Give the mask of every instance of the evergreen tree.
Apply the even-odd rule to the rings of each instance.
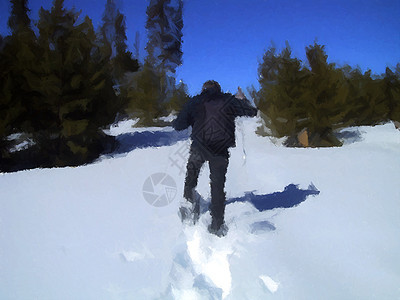
[[[264,56],[259,68],[259,82],[261,87],[258,92],[253,88],[252,95],[260,111],[265,125],[273,136],[280,137],[288,136],[286,146],[299,146],[297,136],[306,128],[308,135],[308,145],[314,147],[342,145],[333,132],[337,129],[348,126],[367,125],[373,125],[390,120],[398,120],[400,116],[400,64],[397,65],[395,73],[387,67],[385,74],[381,77],[373,76],[370,70],[362,74],[360,70],[349,67],[338,68],[332,63],[328,63],[324,46],[315,43],[306,48],[306,55],[310,69],[301,66],[301,62],[295,58],[291,58],[291,53],[288,45],[279,55],[274,47],[270,47]],[[266,134],[264,126],[258,130],[258,134]]]
[[[126,111],[129,116],[141,119],[137,124],[141,126],[162,126],[166,124],[157,120],[157,118],[173,113],[178,113],[189,98],[187,86],[182,82],[175,86],[175,78],[166,76],[165,72],[156,69],[146,60],[140,71],[132,74],[128,77],[129,81],[124,95],[130,100]],[[168,96],[162,88],[169,84],[173,84]],[[165,81],[169,79],[169,83]],[[168,102],[164,100],[168,98]]]
[[[253,92],[256,103],[262,114],[265,124],[270,130],[272,135],[279,137],[289,136],[285,144],[292,146],[298,146],[297,135],[306,128],[309,138],[308,145],[313,146],[324,146],[341,145],[332,133],[334,129],[342,125],[346,111],[346,102],[348,89],[345,83],[343,72],[332,64],[328,64],[324,46],[315,44],[305,48],[310,70],[303,67],[300,60],[291,57],[291,53],[289,45],[278,55],[274,47],[270,47],[264,56],[263,61],[259,68],[259,80],[261,88],[258,92]]]
[[[391,120],[400,122],[400,63],[398,63],[396,67],[394,73],[390,68],[386,68],[384,77],[382,81],[383,89],[383,94],[385,98],[385,101],[387,105],[387,112],[385,120]]]
[[[2,53],[3,57],[2,71],[4,71],[3,92],[9,95],[2,99],[6,101],[5,109],[10,110],[10,114],[15,116],[14,122],[11,126],[16,130],[29,130],[29,123],[32,99],[35,95],[29,87],[28,82],[29,78],[34,72],[37,66],[37,59],[38,49],[36,43],[36,38],[31,27],[31,22],[28,14],[30,10],[27,6],[27,0],[11,0],[11,14],[8,21],[8,25],[11,31],[11,35],[8,39],[4,49]]]
[[[291,50],[289,45],[287,44],[280,54],[276,54],[276,48],[271,46],[265,54],[262,63],[259,68],[259,80],[261,88],[258,93],[253,93],[257,105],[262,114],[265,125],[271,130],[271,134],[277,137],[294,136],[305,127],[304,121],[307,121],[306,105],[309,95],[304,83],[309,73],[306,69],[302,67],[300,60],[291,57]],[[260,127],[259,132],[266,131]]]
[[[165,78],[165,74],[161,74],[147,61],[146,61],[139,72],[132,74],[126,91],[127,95],[126,96],[130,101],[126,111],[130,116],[141,119],[139,125],[148,126],[155,125],[154,120],[156,118],[161,117],[165,109],[163,100],[165,95],[162,91],[162,79]]]
[[[183,101],[187,99],[187,93],[184,97],[185,90],[184,85],[175,86],[175,81],[174,74],[177,68],[182,62],[182,50],[181,52],[183,22],[182,18],[183,4],[182,0],[173,1],[171,0],[151,0],[146,11],[147,15],[146,28],[148,32],[148,42],[146,47],[147,55],[143,66],[139,73],[132,76],[128,90],[126,94],[130,102],[127,110],[129,114],[142,117],[142,124],[154,124],[154,119],[167,114],[172,110],[178,109]]]
[[[7,57],[0,47],[0,160],[2,161],[9,156],[8,149],[7,149],[9,144],[7,140],[7,137],[12,131],[14,121],[18,116],[20,112],[20,107],[17,108],[13,107],[11,89],[11,84],[9,74],[8,72],[10,68],[9,62],[6,57]],[[2,171],[1,167],[0,171]]]
[[[36,138],[43,148],[43,152],[50,159],[50,163],[60,166],[81,164],[93,160],[103,149],[102,143],[103,135],[98,127],[107,125],[114,120],[115,115],[120,108],[113,90],[111,79],[109,75],[108,62],[104,60],[96,46],[96,38],[91,20],[87,17],[83,21],[77,22],[78,14],[72,10],[66,10],[63,6],[63,0],[55,0],[51,11],[41,9],[38,25],[39,33],[39,43],[42,50],[41,67],[41,75],[38,81],[32,81],[31,86],[37,89],[43,97],[36,105],[37,115],[40,121],[36,126],[37,130]]]
[[[269,90],[267,95],[270,99],[269,113],[272,123],[278,136],[291,135],[299,131],[297,124],[299,119],[305,119],[304,107],[302,107],[304,95],[303,82],[307,72],[301,68],[301,62],[297,59],[291,57],[291,49],[287,46],[277,58],[275,66],[277,68],[276,73],[268,78],[271,73],[271,69],[264,75],[269,83]]]
[[[117,17],[115,21],[116,37],[115,42],[117,55],[114,59],[113,63],[115,71],[115,78],[123,78],[126,72],[136,72],[139,68],[138,60],[133,58],[131,53],[128,49],[126,42],[127,39],[126,34],[126,30],[125,17],[120,13]]]
[[[175,73],[177,67],[182,64],[182,42],[183,32],[183,0],[151,0],[147,8],[146,14],[147,14],[146,28],[148,31],[148,42],[146,47],[149,62],[157,69],[163,70],[169,75]]]
[[[23,33],[21,32],[29,31],[31,26],[31,22],[29,17],[28,14],[30,10],[29,9],[27,5],[28,0],[10,0],[11,4],[11,16],[10,16],[8,21],[8,25],[11,30],[12,34]]]
[[[187,101],[189,101],[190,98],[188,94],[188,89],[186,84],[182,81],[180,81],[173,92],[172,96],[169,102],[168,103],[168,112],[173,113],[179,112]]]
[[[126,33],[125,16],[118,10],[114,0],[107,0],[104,14],[102,19],[103,23],[100,30],[101,34],[101,43],[103,47],[103,52],[108,56],[111,61],[112,69],[112,73],[114,78],[114,82],[119,86],[122,82],[126,72],[136,72],[139,67],[137,59],[132,59],[132,53],[128,51],[126,40],[127,40]]]
[[[328,64],[324,47],[316,43],[306,48],[306,54],[311,70],[311,74],[307,80],[307,84],[309,91],[309,96],[306,107],[307,115],[307,121],[305,125],[309,131],[310,139],[309,143],[313,146],[337,146],[341,144],[337,138],[333,135],[333,130],[341,126],[347,111],[346,102],[348,91],[342,70],[336,68],[334,64]]]
[[[103,59],[108,61],[110,68],[110,72],[116,92],[118,96],[117,99],[119,108],[118,111],[118,117],[125,114],[125,110],[128,104],[129,100],[127,97],[127,86],[130,81],[126,76],[127,74],[138,71],[139,67],[138,60],[133,58],[131,53],[128,49],[126,42],[127,41],[126,32],[125,17],[118,9],[114,0],[107,0],[102,20],[103,22],[100,29],[99,38],[100,51],[99,54]]]
[[[372,125],[377,124],[387,118],[388,112],[388,108],[383,91],[383,82],[380,78],[373,79],[371,75],[371,70],[369,70],[363,74],[358,68],[350,71],[347,77],[349,91],[346,103],[347,108],[346,115],[344,119],[345,125],[349,126]]]
[[[104,13],[102,19],[102,25],[100,29],[101,39],[103,46],[107,48],[110,59],[114,58],[117,54],[116,43],[115,45],[116,37],[116,26],[115,28],[117,18],[120,14],[117,8],[116,3],[112,0],[107,0]]]
[[[0,61],[0,144],[2,156],[8,155],[6,147],[7,143],[6,137],[12,133],[24,131],[30,131],[31,127],[30,121],[32,118],[32,99],[37,96],[30,88],[28,83],[30,78],[37,68],[37,57],[38,51],[36,43],[36,38],[31,28],[31,23],[28,14],[29,10],[27,6],[27,1],[21,1],[11,0],[11,14],[8,23],[11,32],[11,36],[7,37],[1,46]]]

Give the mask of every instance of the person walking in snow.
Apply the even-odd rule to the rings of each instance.
[[[212,221],[208,228],[211,233],[221,236],[226,235],[227,229],[224,221],[225,205],[226,195],[224,189],[229,158],[229,153],[228,149],[235,146],[235,118],[242,116],[254,117],[257,113],[257,109],[251,105],[250,101],[246,99],[242,91],[239,86],[236,96],[222,92],[218,82],[210,80],[204,83],[201,93],[188,101],[172,124],[175,130],[183,130],[192,126],[190,154],[187,164],[187,169],[184,188],[184,195],[185,200],[179,211],[182,221],[190,220],[196,224],[200,214],[199,194],[195,190],[201,168],[206,161],[209,161],[210,175],[211,199],[210,212]]]

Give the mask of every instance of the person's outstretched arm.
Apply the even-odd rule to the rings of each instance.
[[[257,108],[255,108],[245,96],[241,88],[239,87],[238,86],[238,91],[236,95],[231,99],[232,103],[232,107],[233,106],[235,111],[235,115],[239,117],[244,116],[246,116],[253,117],[257,115]]]
[[[193,100],[192,99],[185,103],[185,104],[182,109],[179,113],[177,117],[172,123],[173,128],[176,130],[180,131],[186,129],[190,126],[193,125],[191,113],[192,104]]]

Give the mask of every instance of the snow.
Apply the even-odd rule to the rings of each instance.
[[[271,293],[275,293],[278,289],[279,285],[279,283],[275,282],[273,279],[268,276],[261,275],[260,278],[265,285]]]
[[[109,128],[104,130],[105,133],[112,136],[117,136],[122,134],[138,132],[151,131],[169,131],[173,130],[172,127],[133,127],[139,122],[139,118],[134,118],[136,119],[126,119],[117,123],[112,124]],[[161,117],[155,120],[156,121],[172,122],[176,117],[176,112],[172,112],[169,116]]]
[[[111,125],[109,129],[104,130],[105,133],[112,136],[117,136],[121,134],[132,132],[136,132],[141,129],[144,130],[141,128],[132,127],[140,120],[137,118],[135,119],[127,119]]]
[[[182,225],[177,215],[185,175],[183,171],[189,142],[181,140],[172,145],[148,148],[136,148],[128,153],[114,157],[104,157],[94,164],[73,168],[35,169],[0,175],[0,299],[400,299],[400,241],[398,234],[400,227],[400,131],[391,123],[370,127],[349,128],[343,131],[344,146],[339,148],[296,149],[277,146],[268,138],[254,134],[258,119],[240,119],[237,124],[237,147],[232,149],[226,184],[228,198],[241,197],[250,190],[259,195],[281,192],[290,184],[295,184],[305,191],[312,182],[320,193],[291,208],[277,208],[260,212],[248,202],[235,202],[226,207],[227,236],[220,238],[208,233],[209,213],[203,214],[196,226]],[[176,183],[175,191],[172,182],[164,185],[173,199],[159,207],[152,206],[146,201],[143,191],[145,182],[150,178],[155,186],[154,174],[166,174]],[[126,121],[110,129],[110,134],[117,136],[138,131],[153,130],[132,128],[133,121]],[[205,200],[209,200],[209,172],[206,166],[200,176],[198,190]],[[162,194],[163,189],[156,185],[153,194]],[[172,132],[171,128],[163,128],[163,132]]]
[[[31,137],[31,136],[25,133],[14,133],[16,134],[12,134],[7,137],[7,140],[13,142],[13,146],[9,148],[9,152],[12,153],[20,151],[25,150],[34,145],[35,145],[35,143]]]

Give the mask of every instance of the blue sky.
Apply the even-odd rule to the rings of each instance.
[[[327,1],[305,0],[301,1],[277,0],[189,0],[184,2],[184,22],[183,65],[177,70],[177,80],[181,79],[187,84],[192,95],[199,92],[204,81],[211,79],[219,81],[224,90],[235,92],[238,85],[245,88],[251,85],[258,87],[257,76],[257,69],[264,53],[273,41],[278,49],[282,49],[288,40],[294,55],[305,62],[305,47],[316,42],[327,46],[328,61],[343,65],[359,66],[363,71],[371,69],[373,73],[380,74],[385,71],[386,65],[393,68],[400,60],[400,1],[344,0]],[[128,45],[132,49],[136,31],[140,32],[142,49],[146,44],[145,13],[148,1],[118,0],[121,12],[127,17],[127,27]],[[65,0],[65,6],[70,9],[74,6],[92,19],[96,28],[100,25],[106,0]],[[3,36],[8,33],[7,24],[10,9],[9,0],[0,0],[0,32]],[[52,1],[30,0],[31,20],[38,20],[37,13],[41,5],[48,10],[52,5]],[[145,55],[143,48],[140,56]]]

